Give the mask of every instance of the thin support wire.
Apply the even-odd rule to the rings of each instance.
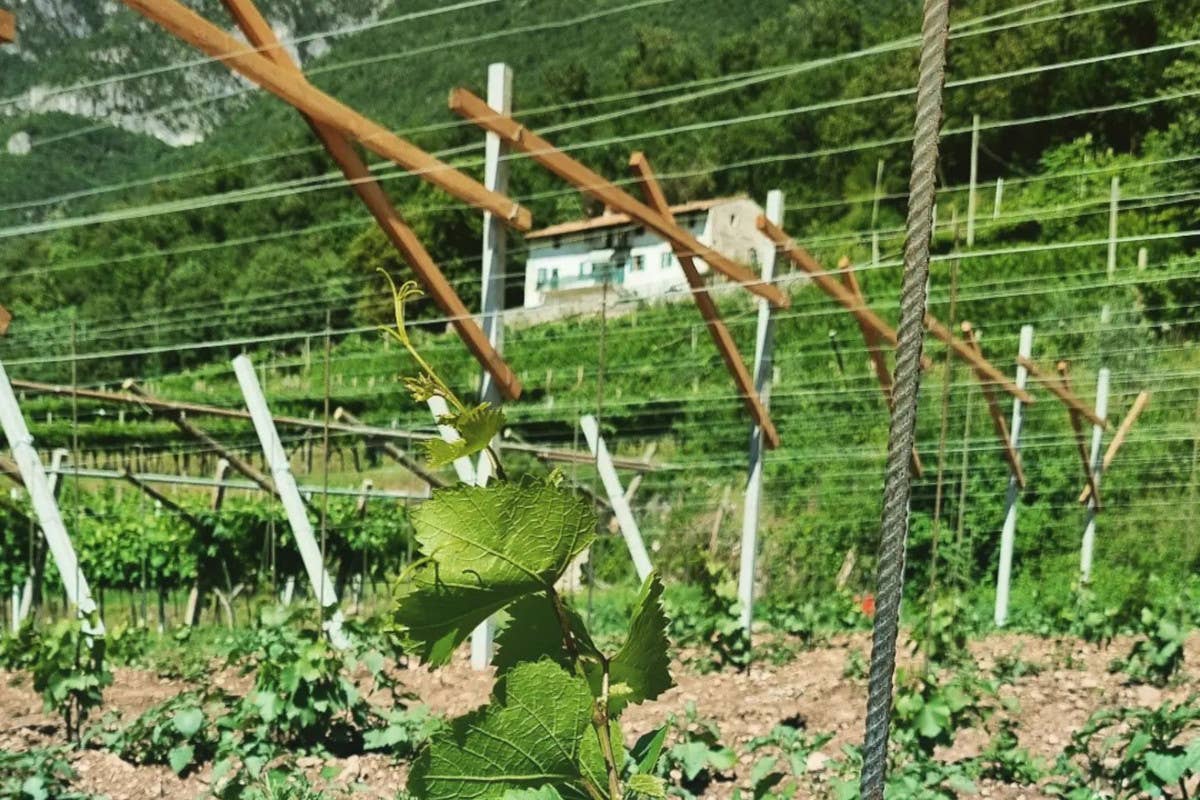
[[[861,793],[863,800],[883,800],[886,774],[894,672],[912,480],[910,460],[915,434],[927,295],[939,135],[942,115],[950,0],[925,0],[908,216],[906,226],[905,263],[901,289],[893,415],[889,436],[878,564],[876,611],[870,668]]]

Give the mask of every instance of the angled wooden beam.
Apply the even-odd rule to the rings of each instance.
[[[428,469],[421,462],[391,442],[377,441],[379,447],[394,460],[406,469],[431,486],[437,488],[445,488],[449,483]],[[333,418],[338,421],[344,421],[352,425],[361,426],[361,422],[354,414],[340,407],[335,410]]]
[[[832,275],[822,267],[810,253],[799,245],[778,226],[771,222],[764,216],[758,216],[757,228],[771,240],[778,250],[808,275],[815,285],[853,314],[861,327],[867,327],[880,339],[895,347],[898,341],[896,331]],[[922,356],[922,367],[928,369],[932,363],[927,357]]]
[[[965,342],[957,338],[939,321],[926,312],[925,325],[930,333],[945,344],[961,359],[971,366],[981,384],[996,384],[1015,397],[1028,404],[1033,403],[1035,399],[1027,391],[1022,389],[976,350]]]
[[[278,498],[279,494],[274,482],[270,477],[252,465],[249,461],[238,456],[205,431],[189,421],[183,411],[166,414],[170,420],[180,431],[216,452],[231,466],[266,492]],[[147,401],[158,400],[148,394],[131,378],[122,383],[124,389],[134,395]]]
[[[16,389],[62,397],[74,397],[101,402],[139,406],[170,417],[180,413],[193,416],[209,416],[227,419],[249,420],[250,416],[246,410],[204,404],[138,396],[127,392],[114,392],[33,381],[13,379],[10,384]],[[401,439],[413,441],[433,438],[437,435],[375,426],[358,426],[331,420],[328,426],[330,431],[387,440]],[[505,445],[506,449],[528,453],[541,460],[555,462],[593,464],[595,459],[587,453],[546,447],[534,444],[513,442]],[[324,430],[325,424],[320,420],[280,415],[274,418],[277,424],[309,430]],[[639,471],[655,471],[659,464],[647,464],[638,459],[614,458],[612,463],[620,469]]]
[[[690,255],[702,259],[711,267],[778,307],[785,308],[791,304],[787,294],[772,284],[763,282],[755,273],[700,242],[697,238],[668,218],[568,155],[511,117],[498,114],[482,99],[461,87],[451,91],[449,103],[451,110],[471,122],[503,138],[514,148],[520,150],[565,181],[616,211],[623,213]]]
[[[1068,386],[1049,375],[1031,359],[1018,355],[1018,363],[1026,368],[1031,376],[1045,388],[1057,397],[1071,410],[1079,414],[1094,424],[1106,429],[1109,427],[1107,421],[1097,415],[1095,411],[1074,394]]]
[[[4,306],[0,305],[0,336],[7,335],[13,316]]]
[[[123,479],[140,490],[148,496],[161,504],[166,508],[179,516],[195,529],[203,530],[204,526],[200,519],[161,492],[138,477],[126,466],[122,474]]]
[[[673,241],[672,248],[679,262],[701,315],[750,415],[763,432],[764,442],[769,449],[776,449],[780,443],[780,437],[768,410],[759,396],[751,376],[728,328],[723,321],[690,252]],[[674,225],[675,220],[667,200],[645,155],[636,151],[631,157],[629,164],[632,173],[637,179],[649,206]]]
[[[4,456],[0,456],[0,473],[8,478],[18,486],[24,487],[24,482],[16,463]]]
[[[1092,498],[1094,498],[1094,506],[1097,511],[1101,510],[1102,506],[1096,478],[1087,449],[1081,417],[1081,413],[1073,408],[1069,407],[1068,412],[1073,430],[1078,453],[1079,453]],[[1062,388],[1067,392],[1071,392],[1068,361],[1062,360],[1057,363],[1057,370],[1060,376]],[[1102,421],[1101,428],[1106,427]]]
[[[1102,466],[1102,471],[1107,472],[1133,426],[1150,401],[1151,393],[1147,391],[1141,391],[1137,396],[1130,410],[1118,427],[1103,457]],[[1083,490],[1078,499],[1081,504],[1086,504],[1091,495],[1092,489],[1090,482]]]
[[[343,173],[353,189],[368,209],[385,235],[410,265],[438,308],[443,312],[473,355],[494,379],[497,388],[505,399],[514,400],[520,396],[522,387],[513,370],[496,350],[416,234],[396,210],[348,138],[336,128],[321,122],[302,110],[301,114]],[[250,42],[279,67],[293,74],[298,80],[305,80],[299,66],[294,62],[252,0],[223,0],[224,4]]]
[[[892,390],[892,377],[880,343],[881,338],[878,332],[856,314],[855,319],[862,333],[877,378],[889,407],[893,405]],[[839,262],[843,284],[853,295],[860,307],[867,308],[867,303],[856,277],[852,263],[848,257],[843,257]]]
[[[279,97],[316,120],[334,128],[378,155],[392,161],[464,202],[497,215],[518,230],[527,231],[533,226],[529,211],[505,196],[487,190],[482,184],[311,85],[292,71],[282,67],[175,0],[123,0],[125,4],[208,56],[222,61],[239,74]]]
[[[13,13],[0,8],[0,44],[9,44],[16,42],[16,20]]]
[[[867,325],[856,314],[855,318],[866,344],[871,361],[890,413],[894,409],[893,382],[880,342],[880,336],[874,329]],[[848,257],[842,256],[838,265],[844,285],[854,296],[860,307],[867,308],[867,302],[856,277],[853,265]],[[915,444],[911,456],[911,462],[915,476],[920,477],[924,474],[923,464]]]
[[[1026,480],[1019,454],[1013,446],[1008,426],[996,396],[993,384],[981,380],[980,385],[997,435],[1001,442],[1004,455],[1019,488],[1025,488]],[[960,325],[966,341],[979,356],[983,357],[981,346],[970,323],[965,321]]]

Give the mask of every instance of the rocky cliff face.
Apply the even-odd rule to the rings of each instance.
[[[93,126],[111,126],[154,137],[174,147],[199,143],[213,127],[244,104],[247,84],[234,76],[223,65],[211,63],[117,0],[9,0],[7,4],[18,17],[19,42],[0,51],[0,116],[20,128],[19,120],[55,113],[81,118],[80,131]],[[337,49],[337,31],[386,16],[394,0],[344,0],[316,3],[306,0],[260,0],[259,6],[302,65],[323,57]],[[188,5],[217,24],[232,30],[229,16],[218,0],[188,0]],[[17,155],[29,138],[20,129],[8,138],[8,151]]]

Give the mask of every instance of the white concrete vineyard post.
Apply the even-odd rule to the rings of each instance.
[[[757,424],[751,428],[749,447],[749,464],[744,503],[738,581],[738,594],[741,623],[748,635],[751,629],[753,620],[753,604],[756,569],[757,539],[763,478],[763,431]],[[769,407],[772,380],[773,322],[771,304],[765,300],[759,300],[755,347],[754,374],[755,388],[764,407]],[[783,224],[783,193],[777,189],[768,193],[766,212],[767,219],[778,226]],[[773,249],[762,265],[762,279],[767,282],[772,281],[775,257]]]
[[[993,221],[999,219],[1001,212],[1004,187],[1004,182],[1003,178],[997,178],[995,189],[995,193],[992,217]]]
[[[503,316],[506,269],[506,229],[503,221],[490,212],[484,212],[483,224],[481,310],[483,331],[498,354],[503,354]],[[506,148],[499,135],[488,132],[485,139],[485,187],[502,194],[507,194],[509,171]],[[487,103],[498,114],[510,115],[512,111],[513,73],[505,63],[489,64],[487,79]],[[491,661],[493,648],[494,620],[490,618],[482,623],[471,633],[471,665],[478,670],[485,669]],[[482,373],[480,397],[482,401],[498,404],[503,399],[490,372],[484,368]],[[482,452],[474,482],[485,487],[492,473],[492,465],[486,453]]]
[[[0,424],[33,505],[36,517],[65,588],[70,603],[75,606],[82,619],[81,629],[90,636],[103,636],[105,628],[100,619],[86,579],[81,570],[55,498],[53,489],[38,455],[4,367],[0,362]]]
[[[580,417],[580,424],[590,449],[596,460],[596,466],[621,532],[631,555],[639,580],[644,581],[653,569],[637,524],[634,518],[604,440],[601,436],[596,418],[590,415]]]
[[[492,653],[492,644],[494,633],[494,620],[489,618],[472,632],[471,643],[471,661],[474,669],[483,670],[490,664]],[[470,485],[486,486],[492,474],[492,465],[486,452],[480,454],[478,468],[466,457],[458,458],[452,463],[460,482]],[[450,413],[448,405],[443,397],[436,395],[428,399],[427,404],[435,421]],[[438,424],[439,433],[447,443],[453,443],[461,438],[456,430],[450,426]]]
[[[1090,582],[1092,572],[1097,510],[1094,495],[1088,499],[1086,520],[1081,549],[1081,578],[1084,583]],[[1090,462],[1095,484],[1098,490],[1103,468],[1101,447],[1104,429],[1100,426],[1094,424],[1092,435]],[[1110,370],[1102,367],[1098,372],[1095,409],[1097,415],[1104,420],[1107,416],[1107,407],[1110,379]]]
[[[20,621],[24,623],[33,609],[33,600],[35,595],[40,595],[45,568],[44,553],[35,557],[32,573],[26,577],[21,597],[20,608]],[[48,481],[51,493],[56,500],[59,495],[62,484],[61,475],[63,467],[70,455],[69,451],[63,448],[57,448],[52,452]]]
[[[335,589],[326,569],[306,508],[291,470],[289,460],[284,449],[252,363],[247,356],[241,355],[233,360],[233,367],[264,454],[272,478],[289,521],[313,591],[321,608],[327,613],[324,625],[331,644],[340,649],[346,649],[350,644],[343,629],[343,615],[339,608]]]
[[[997,627],[1003,627],[1007,621],[1011,574],[1020,492],[1016,474],[1010,471],[1006,500],[1006,512],[1002,530],[994,614],[994,621]],[[1010,442],[1015,452],[1019,455],[1023,412],[1022,401],[1018,398],[1014,398],[1010,430]],[[1032,357],[1033,327],[1027,324],[1021,328],[1018,354],[1027,359]],[[1026,386],[1029,374],[1025,367],[1018,365],[1016,373],[1016,385],[1023,390]]]

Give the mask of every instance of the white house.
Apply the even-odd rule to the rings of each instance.
[[[525,272],[524,305],[527,309],[560,305],[575,306],[592,304],[607,278],[610,292],[649,299],[683,297],[688,284],[669,243],[629,219],[625,214],[606,212],[600,216],[563,223],[529,233],[525,236],[529,249]],[[706,245],[753,270],[770,254],[774,244],[756,229],[756,219],[763,212],[755,202],[742,196],[688,202],[671,208],[677,222]],[[707,274],[710,267],[701,259],[695,260],[700,273]]]

